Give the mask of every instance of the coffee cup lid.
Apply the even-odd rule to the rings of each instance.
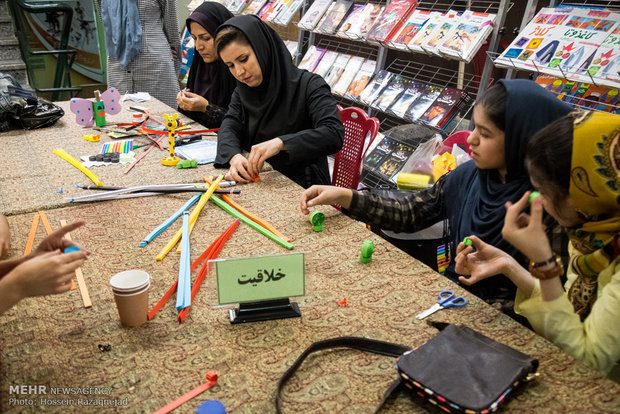
[[[115,291],[120,292],[133,291],[142,287],[146,286],[150,283],[150,279],[149,274],[141,270],[128,270],[115,274],[110,280],[110,284]]]

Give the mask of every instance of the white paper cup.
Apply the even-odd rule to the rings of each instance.
[[[119,314],[121,322],[124,326],[134,327],[142,324],[147,321],[148,305],[148,293],[150,286],[150,278],[147,272],[139,270],[130,270],[118,273],[111,278],[110,282]]]

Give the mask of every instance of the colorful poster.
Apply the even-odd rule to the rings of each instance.
[[[83,0],[79,1],[62,1],[74,9],[68,48],[76,50],[75,60],[71,69],[85,76],[98,82],[105,83],[105,46],[103,36],[99,37],[98,31],[104,32],[97,18],[93,0]],[[48,12],[46,13],[27,14],[27,22],[32,32],[47,51],[58,49],[60,40],[63,20],[62,13]]]

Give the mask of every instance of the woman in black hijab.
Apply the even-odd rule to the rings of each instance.
[[[203,125],[212,128],[219,127],[228,108],[231,96],[235,88],[235,80],[226,67],[218,58],[214,45],[214,39],[217,27],[232,17],[232,13],[219,3],[211,2],[204,2],[186,19],[186,25],[195,43],[194,55],[188,78],[187,88],[177,94],[177,101],[179,108],[182,113]]]
[[[241,182],[248,182],[258,175],[266,160],[279,171],[305,188],[313,184],[329,184],[330,180],[326,156],[338,152],[343,145],[344,131],[336,103],[322,77],[295,67],[290,54],[279,36],[256,16],[246,15],[233,18],[219,28],[216,37],[217,54],[237,80],[237,87],[231,99],[229,109],[219,130],[216,167],[230,167],[226,178]],[[247,159],[241,154],[244,150],[250,153]]]

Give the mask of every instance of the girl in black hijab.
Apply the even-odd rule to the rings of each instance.
[[[526,144],[535,132],[571,111],[571,107],[532,81],[517,79],[513,80],[502,80],[482,95],[473,108],[475,127],[468,139],[473,159],[459,166],[451,172],[439,178],[432,188],[404,195],[394,192],[368,193],[333,187],[313,187],[303,193],[300,201],[302,212],[309,214],[308,208],[323,204],[338,204],[347,209],[350,217],[365,222],[373,227],[401,232],[412,232],[421,230],[439,221],[447,221],[448,234],[446,238],[452,247],[448,250],[456,253],[456,247],[466,236],[475,235],[510,254],[519,257],[518,251],[502,238],[502,234],[505,212],[505,202],[517,202],[525,192],[533,189],[524,164]],[[514,299],[515,286],[505,277],[489,279],[467,288],[473,293],[491,302],[505,298]],[[453,261],[446,270],[446,276],[458,283]],[[549,224],[548,231],[552,231],[554,222]]]
[[[237,80],[237,87],[231,99],[229,109],[219,130],[215,167],[230,167],[226,178],[241,182],[248,182],[258,175],[266,160],[279,171],[305,188],[313,184],[329,184],[330,180],[326,156],[338,152],[343,145],[344,131],[335,100],[331,95],[329,87],[321,76],[294,67],[290,53],[279,36],[256,16],[246,15],[233,18],[218,28],[216,39],[217,54]],[[250,153],[247,159],[241,154],[244,150]]]
[[[211,2],[204,2],[186,19],[186,25],[195,43],[194,55],[188,78],[187,88],[177,94],[177,101],[180,112],[207,127],[213,128],[219,127],[228,108],[231,96],[236,86],[234,78],[223,63],[218,59],[214,44],[216,29],[223,23],[233,17],[232,13],[219,3]]]

